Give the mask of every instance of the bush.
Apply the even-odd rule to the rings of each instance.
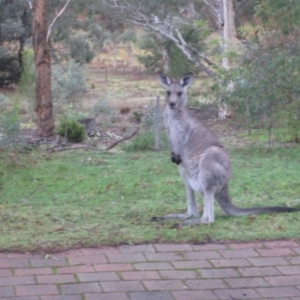
[[[68,118],[66,117],[61,120],[57,130],[57,134],[68,139],[69,142],[76,142],[74,143],[82,142],[84,141],[86,136],[85,131],[85,126],[81,124],[76,120],[72,118]]]
[[[6,111],[5,114],[1,115],[0,122],[0,148],[10,148],[15,147],[17,146],[17,142],[20,142],[19,138],[20,136],[20,130],[19,113],[18,115],[19,109],[15,107],[11,109]]]
[[[64,105],[71,106],[72,109],[79,108],[81,104],[81,100],[86,92],[87,88],[86,87],[84,72],[84,67],[80,65],[72,60],[70,60],[66,66],[57,66],[53,68],[52,77],[52,95],[55,105],[59,106],[60,110],[64,111],[63,107]]]
[[[154,150],[155,138],[153,133],[152,132],[148,132],[148,133],[139,134],[136,138],[132,139],[132,141],[128,144],[123,146],[123,150],[128,152],[133,151],[145,151]],[[161,137],[161,147],[162,149],[166,149],[168,145],[167,138],[166,134],[162,134]]]
[[[20,91],[23,92],[29,91],[30,89],[34,89],[35,79],[35,72],[34,57],[34,53],[32,49],[27,49],[29,50],[24,50],[22,53],[23,60],[23,64],[21,72],[20,85]]]

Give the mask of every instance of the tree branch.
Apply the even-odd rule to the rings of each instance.
[[[66,4],[64,6],[61,10],[55,17],[51,23],[48,29],[46,41],[48,43],[52,30],[52,26],[53,27],[55,23],[58,19],[64,12],[71,1],[72,0],[67,0]]]
[[[30,0],[26,0],[29,6],[29,9],[32,10],[33,8],[33,6]]]
[[[195,48],[190,46],[184,39],[178,28],[177,28],[171,24],[171,21],[161,20],[158,16],[153,13],[149,15],[141,11],[141,9],[131,5],[125,1],[121,2],[124,4],[119,4],[118,0],[100,0],[104,3],[111,7],[111,8],[120,10],[124,15],[127,21],[136,25],[148,28],[162,36],[173,41],[175,44],[184,54],[189,60],[196,64],[196,66],[208,75],[208,76],[213,77],[217,74],[210,68],[215,65],[215,64],[206,57],[205,55]],[[166,18],[172,20],[171,15]],[[130,16],[126,17],[127,13]],[[208,67],[204,65],[207,63]],[[212,0],[215,1],[221,1],[219,0]]]

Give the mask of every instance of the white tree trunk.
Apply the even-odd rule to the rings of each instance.
[[[233,0],[222,0],[223,20],[222,32],[220,29],[221,37],[222,63],[222,66],[227,72],[230,68],[230,62],[228,56],[228,52],[233,48],[235,40],[236,35],[235,20],[235,14],[234,9]],[[225,103],[222,95],[220,95],[219,111],[218,115],[219,119],[225,119],[231,116],[231,113],[229,109],[227,104]],[[226,88],[226,92],[234,92],[234,83],[230,82]]]

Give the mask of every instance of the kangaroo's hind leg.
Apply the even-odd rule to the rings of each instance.
[[[209,191],[205,191],[204,194],[204,209],[203,214],[201,218],[195,218],[183,221],[181,224],[183,225],[187,225],[206,224],[213,223],[215,219],[214,212],[214,193],[213,193]]]
[[[191,187],[188,182],[183,175],[183,171],[179,172],[181,173],[185,186],[186,190],[187,202],[187,213],[181,214],[169,214],[164,216],[158,217],[153,217],[152,220],[155,221],[165,220],[172,219],[178,219],[182,220],[191,219],[199,219],[199,213],[195,197],[195,193],[193,189]]]

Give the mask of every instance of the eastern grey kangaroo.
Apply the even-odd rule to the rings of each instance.
[[[181,225],[192,225],[200,223],[211,223],[215,221],[214,210],[214,199],[228,216],[240,216],[263,213],[274,212],[292,212],[300,209],[285,207],[272,207],[240,208],[234,205],[231,201],[229,194],[228,184],[231,177],[231,165],[230,158],[219,139],[210,131],[206,128],[190,113],[186,107],[187,99],[187,87],[193,82],[193,74],[189,73],[185,75],[178,81],[173,80],[165,74],[159,73],[159,79],[161,83],[166,89],[166,106],[164,112],[164,118],[171,147],[171,158],[172,162],[178,165],[179,172],[185,184],[187,197],[187,213],[183,214],[171,214],[160,217],[154,217],[153,220],[170,219],[179,219],[184,220]],[[195,198],[195,192],[199,192],[204,197],[204,209],[202,217],[200,218]]]

